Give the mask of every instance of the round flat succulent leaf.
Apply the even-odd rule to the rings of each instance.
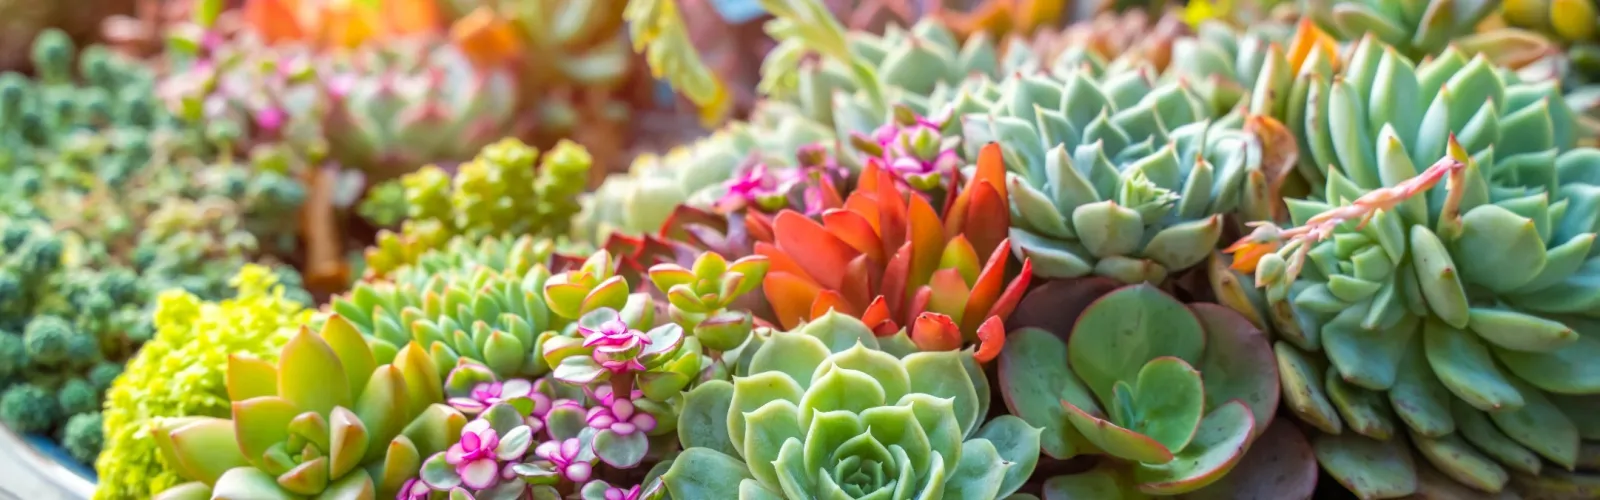
[[[1424,342],[1426,356],[1440,382],[1456,396],[1484,411],[1496,411],[1520,407],[1524,404],[1524,398],[1499,369],[1490,355],[1488,348],[1476,337],[1436,319],[1429,318],[1424,325]]]
[[[1043,500],[1081,500],[1085,499],[1108,500],[1143,500],[1151,497],[1138,490],[1128,475],[1109,466],[1104,465],[1081,473],[1055,476],[1045,480],[1043,487]]]
[[[1244,456],[1254,431],[1255,421],[1248,406],[1237,400],[1221,406],[1206,416],[1200,423],[1194,439],[1185,447],[1177,452],[1172,460],[1164,464],[1141,463],[1134,467],[1134,479],[1140,491],[1154,495],[1175,495],[1193,491],[1213,483],[1229,472]]]
[[[1078,407],[1067,401],[1060,402],[1067,411],[1066,416],[1068,421],[1094,446],[1105,453],[1121,459],[1149,463],[1167,463],[1173,459],[1173,453],[1159,442],[1147,436],[1119,426],[1108,420]]]
[[[1271,346],[1266,335],[1241,314],[1219,305],[1201,303],[1188,306],[1203,327],[1207,341],[1202,362],[1198,366],[1203,377],[1206,409],[1213,410],[1231,400],[1240,400],[1250,407],[1257,423],[1257,437],[1272,423],[1280,398],[1279,376]]]
[[[728,435],[732,444],[742,449],[742,445],[745,441],[745,414],[774,401],[787,401],[798,405],[805,393],[793,379],[781,372],[762,372],[746,377],[734,378],[734,390],[727,417]]]
[[[1161,357],[1150,361],[1140,370],[1131,395],[1131,404],[1118,406],[1130,418],[1117,422],[1132,431],[1151,438],[1168,450],[1182,450],[1194,436],[1205,410],[1205,396],[1200,373],[1181,359],[1173,357]],[[1123,396],[1123,391],[1118,391],[1118,402],[1130,400]]]
[[[678,418],[677,433],[680,442],[685,449],[697,447],[710,448],[732,456],[738,456],[739,452],[730,441],[727,421],[734,392],[734,387],[732,383],[720,380],[712,380],[699,385],[684,396],[684,403]]]
[[[964,498],[983,499],[998,498],[1001,489],[1010,470],[1016,468],[1016,464],[1003,459],[992,442],[982,439],[973,439],[963,443],[960,460],[944,484],[944,498]]]
[[[546,416],[546,431],[553,439],[569,439],[577,436],[583,430],[588,428],[586,417],[586,409],[576,405],[563,405],[552,408]]]
[[[1309,442],[1291,420],[1276,420],[1257,436],[1242,459],[1219,480],[1202,488],[1185,494],[1184,498],[1191,500],[1226,500],[1243,498],[1256,499],[1309,499],[1317,485],[1319,470]]]
[[[1600,359],[1600,324],[1587,319],[1566,318],[1564,322],[1574,327],[1580,333],[1576,341],[1555,351],[1542,353],[1493,349],[1496,358],[1513,374],[1528,384],[1547,391],[1564,394],[1600,394],[1600,363],[1595,363],[1594,359]]]
[[[1032,476],[1039,459],[1040,440],[1042,429],[1034,427],[1017,417],[1010,415],[1001,415],[989,421],[974,435],[973,440],[985,440],[993,444],[1001,459],[1010,464],[1007,468],[997,496],[1004,497],[1018,490]]]
[[[1324,390],[1323,378],[1324,370],[1319,369],[1309,357],[1293,346],[1280,340],[1273,346],[1282,385],[1282,399],[1292,414],[1302,421],[1330,434],[1336,434],[1342,431],[1343,423]]]
[[[963,435],[968,435],[975,428],[980,418],[977,391],[967,373],[961,358],[972,356],[964,351],[943,351],[939,352],[922,352],[911,354],[902,360],[911,381],[911,392],[952,399],[954,412]]]
[[[1377,441],[1354,433],[1322,434],[1313,438],[1313,448],[1319,463],[1338,483],[1361,498],[1396,498],[1415,493],[1417,489],[1417,475],[1411,452],[1404,445],[1404,440]]]
[[[1489,412],[1490,419],[1507,435],[1532,451],[1557,464],[1571,470],[1576,462],[1580,440],[1576,425],[1540,391],[1523,384],[1518,384],[1525,403],[1521,408]]]
[[[1426,436],[1442,436],[1455,431],[1457,425],[1452,417],[1452,403],[1460,401],[1440,383],[1429,365],[1424,353],[1423,340],[1419,337],[1413,339],[1401,360],[1394,385],[1386,393],[1397,416],[1412,430]]]
[[[785,374],[802,388],[810,386],[811,378],[816,369],[831,353],[826,344],[818,338],[797,332],[774,332],[757,350],[749,364],[749,373],[777,372]]]
[[[1391,411],[1387,398],[1381,393],[1361,388],[1347,382],[1341,378],[1337,371],[1330,368],[1326,373],[1324,381],[1326,392],[1348,428],[1362,435],[1381,440],[1387,440],[1394,436],[1396,426],[1390,417]]]
[[[1579,336],[1574,330],[1559,322],[1507,309],[1473,308],[1469,312],[1470,321],[1467,328],[1492,345],[1508,350],[1522,352],[1552,352],[1577,342]]]
[[[1084,311],[1097,299],[1124,285],[1113,280],[1101,277],[1087,277],[1079,279],[1065,279],[1039,280],[1038,263],[1035,262],[1035,280],[1043,282],[1025,294],[1010,317],[1006,318],[1006,326],[1014,331],[1032,327],[1053,333],[1063,339],[1067,338],[1076,322]]]
[[[1064,399],[1094,412],[1101,411],[1088,390],[1079,382],[1068,366],[1066,343],[1051,333],[1037,328],[1025,328],[1011,332],[998,359],[997,369],[1000,392],[1009,412],[1032,425],[1043,429],[1040,445],[1044,454],[1057,459],[1066,459],[1091,451],[1086,448],[1090,445],[1067,420],[1066,411],[1059,401]]]
[[[674,458],[671,468],[660,477],[672,498],[686,499],[695,498],[740,498],[740,485],[742,481],[754,479],[743,462],[732,456],[707,448],[689,448]]]
[[[1412,442],[1422,456],[1442,473],[1459,482],[1481,491],[1492,493],[1499,492],[1509,479],[1509,474],[1504,468],[1480,452],[1457,434],[1450,434],[1442,437],[1434,438],[1411,433]]]
[[[592,445],[595,455],[610,466],[618,468],[630,468],[638,465],[642,460],[649,447],[649,441],[644,432],[634,432],[626,434],[620,434],[608,429],[600,431],[595,435]]]
[[[1111,401],[1112,385],[1117,381],[1134,380],[1146,362],[1161,356],[1174,356],[1192,364],[1198,362],[1205,345],[1205,333],[1199,321],[1183,304],[1148,283],[1121,288],[1099,299],[1086,309],[1075,325],[1068,341],[1068,359],[1073,370],[1096,395],[1100,401]]]

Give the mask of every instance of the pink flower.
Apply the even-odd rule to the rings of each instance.
[[[480,383],[475,386],[467,397],[453,397],[448,401],[450,405],[466,414],[471,415],[481,412],[495,404],[518,398],[534,398],[536,405],[538,400],[532,390],[533,384],[527,380],[519,379],[514,379],[503,382],[490,382]],[[543,397],[548,404],[548,397],[538,393],[537,397]]]
[[[426,483],[417,478],[413,478],[406,481],[396,496],[396,500],[426,500],[429,496],[432,490]]]
[[[762,163],[758,163],[749,167],[727,183],[727,192],[717,204],[726,209],[736,208],[740,203],[751,204],[765,211],[776,211],[787,206],[787,196],[791,189],[803,179],[799,172],[793,169],[775,170]]]
[[[551,462],[567,479],[576,483],[582,483],[588,481],[593,471],[593,462],[579,459],[582,451],[581,442],[576,438],[570,438],[563,441],[548,441],[540,444],[535,450],[535,455]]]
[[[636,500],[641,497],[642,491],[640,485],[636,485],[628,489],[624,489],[615,487],[608,487],[604,495],[605,500]]]
[[[255,115],[255,121],[257,126],[265,131],[274,132],[278,131],[288,120],[288,114],[282,109],[275,106],[267,106],[260,110]]]
[[[591,394],[600,402],[597,406],[590,408],[585,419],[589,426],[597,430],[608,430],[621,435],[628,435],[634,432],[650,432],[656,428],[657,422],[653,416],[636,408],[633,399],[616,397],[610,385],[604,385]],[[634,399],[643,395],[638,391],[634,391]]]

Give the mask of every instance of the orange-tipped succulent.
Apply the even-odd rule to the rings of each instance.
[[[786,330],[835,310],[860,318],[880,336],[893,335],[908,326],[911,340],[923,350],[953,350],[969,342],[981,343],[976,357],[983,362],[997,355],[1004,339],[1003,319],[1012,311],[1029,282],[1031,263],[1025,259],[1019,276],[1007,283],[1005,274],[1010,251],[1007,233],[1011,217],[1006,196],[1005,172],[997,144],[984,147],[974,176],[964,185],[953,179],[942,217],[922,195],[901,192],[890,173],[874,160],[868,163],[853,194],[839,208],[823,212],[820,222],[789,209],[778,214],[772,222],[772,241],[756,242],[755,251],[770,258],[771,267],[762,286],[779,322]]]
[[[269,43],[307,41],[325,48],[339,47],[352,48],[367,42],[417,35],[438,33],[441,24],[437,4],[432,0],[391,0],[387,2],[361,2],[349,0],[246,0],[244,10],[246,23]]]

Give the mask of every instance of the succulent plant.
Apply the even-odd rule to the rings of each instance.
[[[318,334],[304,328],[287,341],[277,364],[248,357],[232,357],[228,367],[228,391],[232,406],[232,419],[209,417],[177,417],[152,421],[150,431],[165,457],[189,482],[164,491],[157,498],[192,498],[204,496],[250,498],[289,498],[300,495],[334,498],[392,497],[415,472],[424,458],[445,449],[466,424],[466,418],[445,404],[437,368],[419,344],[410,344],[394,354],[392,363],[380,364],[359,333],[345,322],[329,321]]]
[[[1519,29],[1503,27],[1480,32],[1479,24],[1499,7],[1500,1],[1451,2],[1435,0],[1400,3],[1371,0],[1352,2],[1337,2],[1326,0],[1301,0],[1306,15],[1343,40],[1354,41],[1370,34],[1393,47],[1404,56],[1417,60],[1440,53],[1451,45],[1470,54],[1484,53],[1502,65],[1519,66],[1539,57],[1549,44],[1538,35]]]
[[[1600,12],[1592,1],[1507,0],[1501,3],[1501,16],[1508,25],[1540,33],[1565,49],[1563,56],[1545,58],[1542,64],[1531,64],[1522,71],[1534,77],[1557,77],[1567,91],[1568,104],[1592,118],[1600,107],[1600,88],[1594,85],[1600,78],[1600,35],[1595,32],[1600,19]]]
[[[1237,313],[1215,304],[1183,304],[1148,283],[1117,287],[1103,295],[1080,296],[1081,304],[1060,301],[1074,296],[1047,289],[1027,305],[1057,312],[1080,307],[1081,315],[1064,317],[1071,331],[1054,331],[1031,327],[1012,332],[998,364],[1001,393],[1012,414],[1043,430],[1042,453],[1061,460],[1083,455],[1101,455],[1101,466],[1082,473],[1055,477],[1045,481],[1045,494],[1072,497],[1099,490],[1098,497],[1167,496],[1196,492],[1225,477],[1254,447],[1277,448],[1285,444],[1259,441],[1273,419],[1279,400],[1278,378],[1267,337]],[[1282,491],[1269,497],[1309,496],[1309,488],[1304,491]],[[1297,463],[1287,459],[1275,470],[1291,470]]]
[[[574,199],[582,190],[593,161],[583,147],[564,140],[540,158],[539,151],[514,139],[507,139],[485,147],[474,160],[460,166],[454,178],[435,166],[426,167],[397,180],[403,191],[406,220],[398,233],[385,231],[380,234],[376,245],[367,251],[367,277],[381,277],[398,267],[410,263],[430,249],[441,249],[456,236],[479,239],[491,236],[515,238],[525,235],[551,237],[567,234],[571,217],[580,209]]]
[[[980,155],[973,145],[998,140],[1008,169],[1014,173],[1009,190],[1015,224],[1010,230],[1016,254],[1034,261],[1034,273],[1049,279],[1101,275],[1130,283],[1159,282],[1204,260],[1223,231],[1223,215],[1237,210],[1257,219],[1269,205],[1263,185],[1261,142],[1255,134],[1240,129],[1237,114],[1213,122],[1200,98],[1181,84],[1156,85],[1136,72],[1113,75],[1101,83],[1081,69],[1058,80],[1038,77],[1013,77],[997,88],[990,83],[978,92],[994,95],[988,101],[970,94],[952,109],[965,114],[961,127],[968,159]]]
[[[104,452],[93,462],[98,473],[96,499],[148,498],[182,482],[176,465],[162,458],[154,441],[145,437],[149,420],[170,417],[228,417],[230,410],[226,382],[227,357],[248,355],[267,362],[275,362],[281,348],[297,327],[312,315],[303,305],[286,298],[286,290],[268,268],[252,264],[241,269],[232,284],[239,290],[234,298],[211,302],[181,290],[165,291],[156,305],[154,316],[154,335],[129,362],[125,372],[113,382],[104,380],[110,387],[105,396],[104,425]]]
[[[1418,491],[1421,466],[1410,459],[1413,448],[1446,478],[1477,491],[1494,493],[1511,488],[1512,476],[1540,484],[1569,482],[1565,475],[1545,476],[1539,456],[1571,471],[1581,443],[1579,402],[1598,391],[1578,361],[1592,354],[1584,283],[1595,221],[1586,208],[1593,198],[1594,149],[1573,147],[1573,113],[1562,104],[1553,83],[1522,84],[1490,65],[1482,55],[1469,60],[1452,50],[1414,70],[1405,58],[1370,41],[1355,47],[1348,72],[1304,112],[1328,117],[1333,133],[1313,132],[1312,154],[1329,167],[1316,200],[1290,200],[1291,230],[1264,224],[1232,247],[1235,269],[1255,272],[1253,283],[1266,289],[1253,301],[1245,291],[1218,285],[1219,293],[1282,339],[1275,347],[1289,410],[1321,435],[1312,438],[1319,460],[1337,481],[1363,496],[1394,496]],[[1443,157],[1419,172],[1420,159]],[[1320,95],[1321,79],[1304,78]],[[1366,112],[1358,101],[1385,105]],[[1359,97],[1369,81],[1373,98]],[[1350,458],[1389,455],[1388,461]]]
[[[792,331],[770,333],[748,359],[747,374],[727,381],[707,381],[688,393],[677,431],[684,450],[661,477],[673,498],[862,498],[870,495],[911,498],[1004,498],[1019,488],[1032,472],[1038,459],[1039,430],[1012,416],[1002,416],[985,423],[990,389],[978,366],[960,353],[945,351],[895,354],[878,350],[878,339],[865,323],[833,312]]]
[[[447,249],[427,252],[416,263],[396,270],[389,281],[360,282],[350,293],[332,299],[331,313],[324,321],[349,326],[366,335],[379,359],[387,359],[409,344],[419,344],[441,375],[450,372],[462,358],[479,362],[504,378],[541,375],[549,370],[540,350],[555,320],[540,293],[551,274],[545,266],[552,249],[548,242],[526,236],[510,242],[491,238],[474,245],[468,238],[456,238]]]
[[[383,4],[365,4],[320,0],[245,0],[243,8],[243,19],[249,28],[260,35],[270,44],[302,42],[325,48],[353,48],[372,43],[391,42],[409,37],[434,34],[441,28],[439,9],[435,0],[403,0],[387,2]]]
[[[820,223],[794,211],[780,212],[773,220],[773,242],[756,244],[756,252],[773,262],[762,286],[780,324],[789,329],[834,310],[864,319],[878,335],[890,336],[906,327],[914,343],[926,350],[957,350],[967,341],[984,343],[978,354],[983,361],[993,358],[1003,341],[1003,321],[1028,285],[1031,265],[1025,258],[1019,277],[1006,282],[1009,242],[999,231],[1009,226],[999,146],[989,145],[971,182],[953,186],[945,208],[937,213],[920,193],[903,194],[890,174],[870,161],[856,190],[839,209],[827,211]]]

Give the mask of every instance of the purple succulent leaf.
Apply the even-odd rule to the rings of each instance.
[[[433,492],[433,488],[426,482],[418,478],[413,478],[406,481],[397,493],[396,500],[427,500]]]

